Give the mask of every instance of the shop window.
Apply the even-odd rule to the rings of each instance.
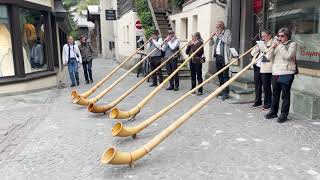
[[[14,64],[12,50],[11,33],[10,29],[10,25],[7,6],[1,5],[0,6],[0,77],[13,76],[15,75],[14,68]]]
[[[305,62],[298,65],[309,64],[309,68],[314,68],[314,65],[319,65],[320,61],[320,34],[319,30],[320,22],[320,6],[319,1],[307,0],[294,0],[290,1],[290,3],[278,0],[268,0],[266,9],[267,15],[267,22],[268,26],[272,31],[276,33],[281,27],[289,27],[292,31],[292,40],[298,43],[297,60],[303,61]]]
[[[20,17],[20,25],[22,36],[22,46],[24,65],[26,74],[34,72],[47,70],[48,68],[45,51],[46,46],[45,35],[45,20],[46,16],[45,13],[35,10],[21,8],[19,9]]]

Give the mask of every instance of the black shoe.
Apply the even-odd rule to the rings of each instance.
[[[93,79],[91,79],[90,82],[93,83]]]
[[[149,85],[149,87],[154,87],[158,85],[156,84],[152,83],[154,84]]]
[[[270,111],[271,112],[268,112],[265,116],[266,119],[270,119],[277,118],[277,114]]]
[[[203,95],[203,92],[199,92],[195,95],[199,96]]]
[[[278,118],[277,122],[280,123],[285,123],[283,122],[287,121],[287,115],[286,115],[282,113],[281,113],[279,117]]]
[[[79,86],[80,82],[78,80],[76,85]]]
[[[174,91],[178,91],[180,89],[178,87],[174,87]]]
[[[254,103],[252,106],[252,108],[258,108],[262,106],[262,103]]]
[[[222,101],[227,100],[225,99],[229,99],[229,95],[225,94],[222,96]]]
[[[166,90],[173,90],[174,88],[170,86],[171,87],[166,88]]]
[[[86,84],[89,84],[89,82],[90,81],[86,80]]]
[[[75,84],[71,84],[70,87],[75,87]]]
[[[266,105],[265,104],[262,108],[262,110],[269,110],[270,108],[270,106]]]

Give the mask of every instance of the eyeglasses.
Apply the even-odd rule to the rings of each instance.
[[[285,37],[285,35],[278,35],[278,37]]]

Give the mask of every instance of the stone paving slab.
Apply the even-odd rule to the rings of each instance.
[[[0,97],[0,131],[1,141],[0,148],[10,147],[8,150],[0,152],[0,179],[147,179],[253,179],[298,180],[320,179],[320,123],[290,116],[290,121],[281,125],[274,120],[265,120],[262,116],[266,113],[258,109],[251,109],[249,104],[231,104],[232,100],[224,102],[219,99],[213,100],[178,129],[150,153],[135,163],[134,167],[122,166],[102,165],[99,161],[104,150],[112,146],[122,151],[132,151],[140,147],[186,112],[213,90],[214,86],[210,85],[205,88],[207,92],[202,96],[191,96],[146,129],[139,133],[136,139],[112,137],[110,130],[116,121],[109,119],[107,115],[88,113],[86,108],[72,104],[70,98],[71,88],[55,89],[23,95]],[[187,92],[190,88],[189,80],[183,80],[179,92],[162,90],[146,105],[133,121],[123,121],[126,126],[136,125],[160,110],[175,99]],[[145,83],[117,106],[122,110],[128,110],[136,105],[146,95],[154,89],[148,87],[149,83]],[[106,103],[117,97],[137,82],[136,74],[132,74],[128,77],[98,103]],[[109,60],[97,59],[94,63],[94,79],[101,79],[115,64]],[[106,83],[105,87],[126,71],[122,70]],[[76,88],[82,93],[91,86],[83,84]],[[9,130],[17,126],[16,130]],[[67,85],[70,80],[66,79]]]

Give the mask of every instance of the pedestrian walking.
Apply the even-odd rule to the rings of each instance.
[[[73,37],[72,36],[68,36],[67,39],[67,44],[64,45],[62,54],[63,64],[68,66],[69,75],[71,80],[71,86],[69,87],[73,87],[80,84],[79,80],[78,65],[82,63],[82,59],[81,54],[78,47],[74,43]]]
[[[164,58],[167,59],[170,57],[179,50],[179,46],[180,42],[176,37],[174,31],[170,30],[169,29],[168,34],[164,41],[165,42],[163,46],[162,45],[162,50],[164,53]],[[179,55],[177,54],[170,60],[166,64],[166,68],[168,76],[170,76],[177,68],[178,63],[178,59]],[[176,73],[173,78],[170,79],[170,84],[168,88],[165,90],[171,90],[178,91],[179,89],[179,78],[178,73]]]
[[[196,86],[196,80],[198,80],[198,84],[201,84],[203,81],[202,75],[202,71],[203,55],[204,51],[203,46],[195,55],[191,60],[189,63],[190,67],[191,75],[191,89],[195,88]],[[186,50],[186,54],[190,55],[189,56],[193,53],[203,44],[203,40],[199,32],[195,32],[197,33],[192,34],[192,39],[189,43]],[[203,87],[199,87],[197,95],[202,95],[203,93]]]
[[[162,38],[159,37],[159,33],[158,30],[154,30],[154,31],[152,35],[152,40],[150,41],[148,46],[149,46],[148,50],[151,51],[156,48],[156,50],[152,53],[151,53],[149,61],[150,61],[151,70],[153,71],[155,69],[161,64],[161,59],[162,55],[161,46],[163,42]],[[150,87],[157,86],[157,77],[158,75],[159,84],[161,84],[163,80],[162,72],[161,71],[161,67],[157,72],[152,75],[153,82],[152,83],[150,86]]]
[[[80,43],[79,48],[82,58],[82,65],[84,73],[84,77],[85,77],[86,84],[89,84],[89,82],[93,83],[92,72],[92,63],[94,55],[94,51],[90,43],[87,42],[87,40],[86,36],[82,35],[80,38]]]
[[[251,106],[254,108],[261,107],[262,105],[262,87],[264,94],[263,105],[262,109],[265,110],[269,109],[271,107],[272,93],[271,87],[272,69],[273,56],[271,52],[269,52],[263,57],[265,58],[260,58],[253,66],[254,72],[255,94],[255,101],[253,105]],[[263,30],[261,33],[261,39],[265,44],[267,48],[271,48],[273,40],[271,31],[267,30]],[[261,53],[265,53],[260,50],[258,46],[257,46],[251,51],[251,55],[254,56]]]
[[[266,119],[276,118],[278,114],[280,95],[282,94],[282,100],[281,113],[278,118],[277,122],[282,123],[286,121],[289,113],[290,106],[290,102],[291,88],[294,78],[294,76],[297,72],[296,56],[297,48],[297,43],[292,41],[291,40],[291,31],[287,28],[282,28],[278,31],[277,40],[273,44],[273,55],[274,61],[272,67],[272,83],[273,93],[272,100],[271,109],[265,116]]]
[[[212,33],[212,38],[210,41],[209,45],[214,47],[213,48],[213,55],[216,61],[216,67],[217,71],[221,70],[226,64],[228,64],[231,57],[230,47],[232,38],[231,31],[228,29],[226,29],[223,21],[218,21],[216,24],[216,31]],[[229,80],[229,68],[227,68],[224,72],[219,74],[218,77],[219,81],[219,85],[221,86],[226,82]],[[228,99],[229,97],[229,86],[228,85],[223,91],[221,96],[222,100]]]

